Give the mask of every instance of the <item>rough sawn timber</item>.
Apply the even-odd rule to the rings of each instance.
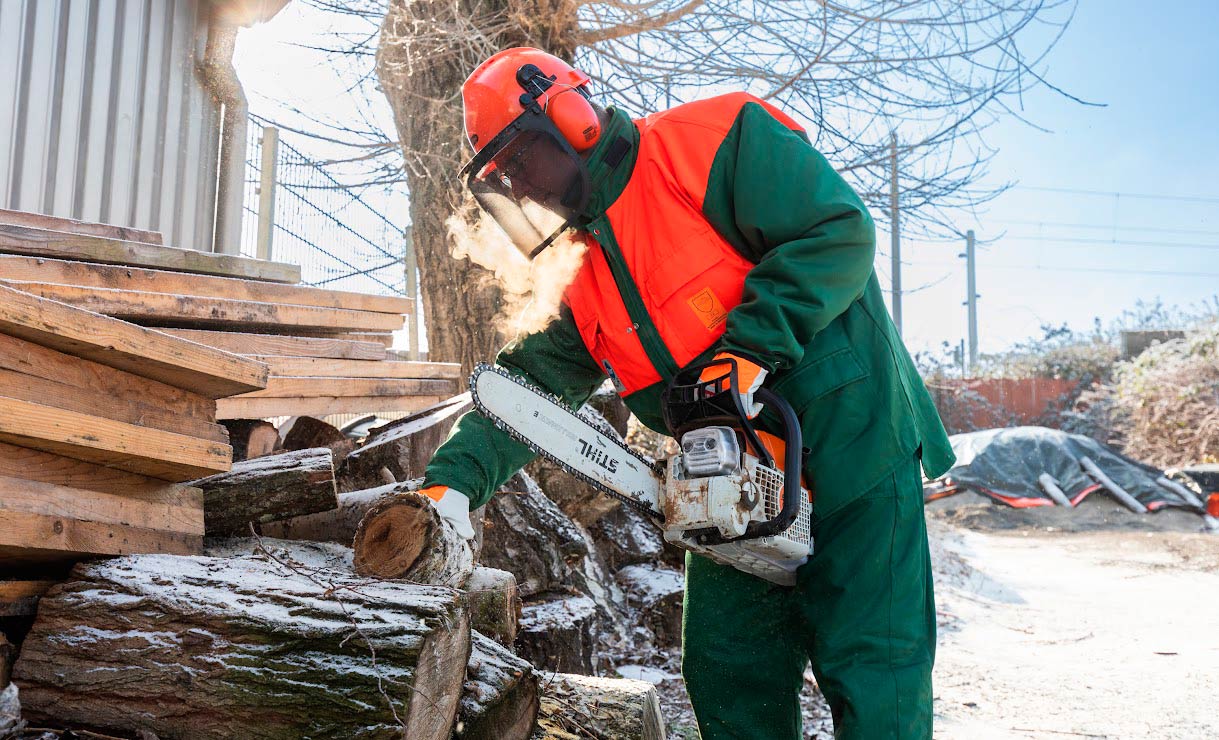
[[[111,265],[0,254],[0,279],[5,280],[195,296],[369,311],[393,314],[413,312],[413,302],[408,298],[331,290],[320,288],[141,268],[124,265]]]
[[[113,420],[7,397],[0,396],[0,441],[67,456],[173,482],[179,482],[230,470],[232,449],[226,444]]]
[[[452,363],[443,363],[391,360],[375,361],[343,360],[299,357],[257,356],[252,358],[267,365],[273,376],[426,379],[444,378],[453,379],[463,379],[459,366]]]
[[[472,648],[459,709],[459,720],[455,737],[461,740],[527,740],[532,734],[539,710],[538,677],[528,662],[521,659],[493,640],[474,630],[472,634]]]
[[[265,327],[309,330],[326,333],[369,330],[378,331],[393,331],[401,328],[404,322],[402,315],[334,308],[188,295],[70,286],[57,284],[2,281],[10,287],[101,314],[150,325],[256,329]]]
[[[338,414],[356,414],[390,412],[415,412],[433,405],[447,397],[448,393],[440,395],[372,396],[365,397],[321,396],[310,397],[292,396],[264,398],[241,397],[217,399],[217,417],[221,419],[244,418],[266,418],[282,416],[324,416]]]
[[[202,495],[198,489],[177,485],[165,486],[158,497],[147,491],[142,497],[120,495],[0,475],[0,563],[7,565],[69,561],[89,556],[149,553],[198,554],[202,545],[203,523]]]
[[[167,335],[163,333],[6,287],[0,285],[0,332],[72,355],[214,399],[265,388],[268,372],[264,365],[240,356]]]
[[[388,354],[383,344],[375,342],[367,342],[330,338],[301,337],[272,334],[249,333],[191,329],[164,328],[159,330],[164,333],[225,351],[248,356],[256,360],[260,356],[306,357],[361,360],[384,360]]]
[[[194,481],[193,485],[203,490],[204,498],[206,533],[211,536],[248,534],[250,522],[259,524],[297,516],[335,509],[337,504],[332,451],[328,448],[314,448],[259,457],[234,463],[229,472]]]
[[[241,738],[410,738],[414,740],[447,740],[452,734],[470,649],[470,631],[462,598],[451,589],[360,579],[304,548],[265,539],[268,552],[220,557],[136,556],[77,566],[68,582],[47,592],[14,670],[26,718],[33,723],[77,724],[111,734],[152,732],[163,740]]]
[[[78,234],[90,235],[136,242],[159,246],[163,244],[162,233],[133,228],[78,220],[22,211],[0,209],[0,224],[29,227]]]
[[[469,545],[451,526],[440,518],[430,499],[416,492],[405,492],[382,498],[369,510],[360,524],[353,542],[355,571],[360,575],[393,579],[404,579],[412,582],[455,586],[465,581],[473,569],[473,554]]]
[[[103,237],[22,226],[0,224],[0,252],[63,259],[156,268],[180,272],[210,274],[292,284],[300,282],[301,274],[299,266],[187,249],[183,249]]]

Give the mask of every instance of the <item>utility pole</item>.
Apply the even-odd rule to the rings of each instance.
[[[890,219],[891,241],[891,284],[892,290],[891,311],[893,320],[899,336],[902,336],[902,300],[899,222],[897,138],[895,131],[891,136],[890,177]]]
[[[967,299],[965,303],[968,313],[968,332],[969,366],[970,372],[975,372],[977,365],[978,351],[977,308],[976,265],[975,234],[973,230],[968,230],[966,237],[966,251],[964,255],[967,262]]]

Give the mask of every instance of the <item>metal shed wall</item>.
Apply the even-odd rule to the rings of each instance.
[[[211,249],[216,197],[216,171],[220,132],[219,106],[204,87],[196,64],[202,59],[207,35],[206,4],[200,0],[0,0],[0,207],[163,232],[166,244],[205,250]]]

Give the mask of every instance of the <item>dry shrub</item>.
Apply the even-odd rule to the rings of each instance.
[[[1120,446],[1126,454],[1153,464],[1166,467],[1198,462],[1219,462],[1219,322],[1190,332],[1185,339],[1174,340],[1154,346],[1132,360],[1118,364],[1113,381],[1081,397],[1077,406],[1079,420],[1093,427],[1093,435]]]

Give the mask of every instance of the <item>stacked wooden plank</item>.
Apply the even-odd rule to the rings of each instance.
[[[85,556],[136,553],[196,553],[202,545],[203,511],[201,491],[181,483],[231,468],[231,452],[225,429],[216,422],[216,399],[260,389],[266,382],[266,366],[245,358],[0,285],[0,562],[5,576],[31,564],[74,560]],[[10,608],[37,595],[39,583],[5,582],[0,590]]]
[[[387,348],[414,306],[410,299],[329,290],[299,285],[300,269],[291,265],[161,246],[159,235],[0,210],[0,284],[147,327],[157,327],[174,336],[243,355],[271,365],[271,376],[266,389],[218,402],[220,419],[245,419],[287,416],[416,411],[460,392],[461,381],[456,365],[399,361]]]

